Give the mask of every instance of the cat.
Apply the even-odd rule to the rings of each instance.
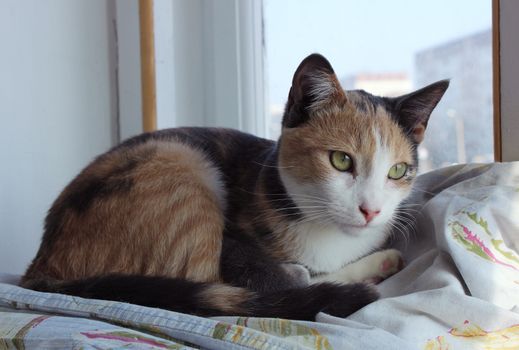
[[[63,190],[48,212],[40,248],[22,279],[21,286],[37,290],[100,299],[121,301],[204,316],[233,315],[313,320],[320,311],[344,318],[378,298],[376,287],[368,282],[387,277],[402,268],[400,252],[392,249],[380,250],[386,239],[397,208],[410,194],[418,166],[417,146],[422,142],[430,114],[448,88],[448,81],[441,81],[398,98],[377,97],[361,90],[344,92],[327,58],[314,53],[301,62],[294,75],[282,122],[282,133],[277,143],[234,130],[218,128],[174,128],[139,135],[123,142],[94,160]]]

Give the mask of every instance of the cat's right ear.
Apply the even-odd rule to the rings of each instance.
[[[395,105],[395,110],[399,118],[399,122],[410,136],[416,144],[420,144],[424,138],[425,130],[427,126],[430,115],[445,93],[449,85],[449,80],[442,80],[427,86],[423,88],[403,96],[393,98]]]
[[[346,97],[331,65],[326,58],[319,54],[312,54],[304,59],[300,64],[294,75],[283,118],[282,125],[285,128],[291,128],[296,127],[306,122],[316,111],[332,104],[342,105],[346,103]]]

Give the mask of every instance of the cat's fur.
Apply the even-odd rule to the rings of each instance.
[[[343,91],[328,61],[315,53],[306,58],[296,71],[282,123],[283,131],[278,143],[232,130],[212,128],[179,128],[148,133],[129,139],[93,161],[68,185],[51,207],[45,222],[45,231],[39,251],[22,280],[25,287],[86,297],[123,301],[202,315],[243,315],[311,319],[320,311],[345,317],[378,297],[374,287],[360,282],[394,273],[399,267],[399,253],[393,250],[376,252],[387,238],[389,224],[399,203],[410,193],[417,166],[417,146],[422,140],[429,116],[447,88],[448,82],[442,81],[400,98],[380,98],[361,91]],[[332,150],[344,151],[353,158],[354,169],[349,172],[338,172],[330,163],[329,155]],[[390,180],[387,175],[391,165],[406,162],[410,170],[402,180]],[[380,211],[368,224],[362,210]]]

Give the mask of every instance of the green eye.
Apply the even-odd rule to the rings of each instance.
[[[400,179],[406,175],[408,169],[408,165],[407,164],[402,162],[403,163],[398,163],[392,166],[389,171],[388,176],[388,178],[395,180],[396,180]]]
[[[330,154],[330,161],[333,166],[333,167],[342,172],[348,171],[352,169],[353,163],[352,159],[344,152],[338,151],[331,151]]]

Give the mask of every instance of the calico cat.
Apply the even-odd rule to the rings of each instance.
[[[441,81],[396,99],[377,97],[363,91],[343,91],[329,62],[322,55],[314,54],[303,60],[295,72],[282,122],[282,133],[278,143],[233,130],[214,128],[177,128],[148,133],[129,139],[94,160],[66,187],[49,210],[40,249],[20,283],[23,287],[84,297],[121,301],[205,316],[228,315],[275,317],[312,320],[320,310],[342,318],[377,299],[376,287],[364,282],[386,277],[400,269],[401,255],[395,250],[378,251],[385,241],[397,207],[410,194],[417,167],[417,146],[422,141],[430,114],[448,87],[448,81]]]

